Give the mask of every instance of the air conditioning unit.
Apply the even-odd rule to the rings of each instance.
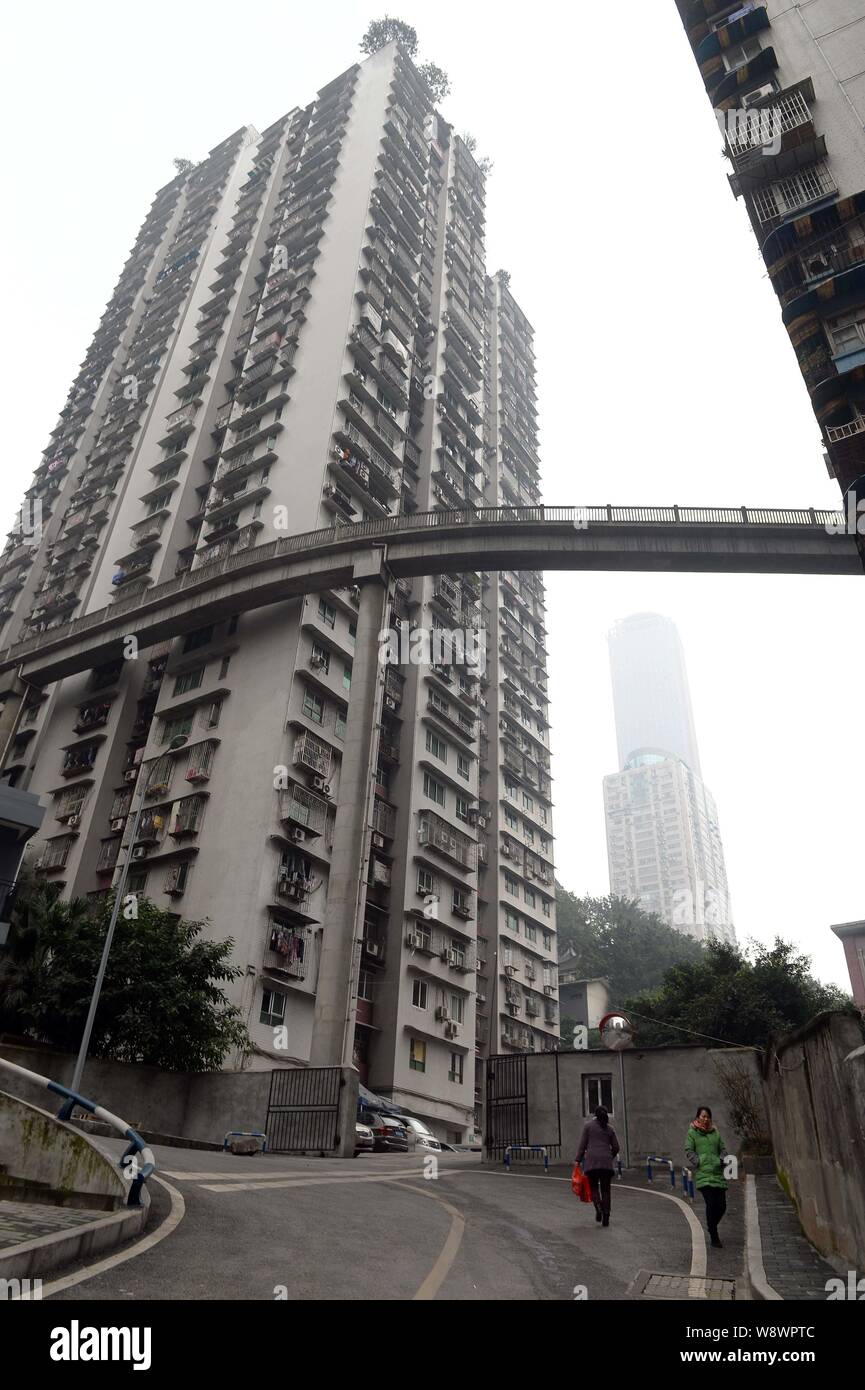
[[[146,846],[135,846],[132,851],[131,859],[140,859],[146,857],[148,851]]]
[[[742,99],[742,104],[746,108],[774,94],[775,90],[772,82],[761,86],[744,95]]]
[[[448,962],[450,954],[450,947],[446,947],[441,950],[439,954],[442,961],[446,963]]]
[[[80,817],[77,813],[66,817],[66,823],[69,828],[74,828],[79,824]]]
[[[449,1022],[444,1029],[445,1036],[452,1039],[459,1037],[460,1032],[459,1025],[453,1022]]]
[[[368,939],[364,941],[364,948],[369,956],[374,958],[379,957],[382,953],[382,948],[380,943]]]
[[[313,782],[313,787],[317,790],[324,791],[326,788],[329,792],[329,785],[322,776],[314,776],[312,780]]]
[[[511,858],[512,854],[511,849],[509,844],[506,843],[502,845],[501,850],[502,856],[506,858]]]
[[[125,823],[125,817],[121,817],[115,819],[110,822],[110,827],[112,831],[122,831]]]
[[[436,1018],[441,1021],[448,1021],[450,1017],[448,1008],[445,1006],[438,1006],[436,1009]]]
[[[406,944],[409,948],[414,950],[420,948],[422,944],[422,938],[412,932],[408,932],[406,939]]]
[[[300,828],[294,827],[290,831],[290,838],[299,843],[305,842],[306,838],[306,832]]]
[[[512,977],[516,975],[517,971],[517,965],[510,963],[506,963],[504,967],[505,972],[507,975]]]
[[[376,848],[384,849],[386,842],[384,836],[377,833],[373,833],[372,838],[372,843]]]
[[[137,769],[131,769],[124,773],[124,780],[128,782],[134,782],[137,777]]]
[[[319,654],[314,653],[310,655],[309,664],[315,669],[322,669],[327,667],[327,658]]]
[[[476,817],[476,822],[477,827],[481,829],[485,829],[487,825],[487,817],[483,815],[478,814]]]

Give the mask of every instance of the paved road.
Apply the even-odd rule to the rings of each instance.
[[[688,1275],[706,1255],[704,1231],[657,1180],[652,1188],[635,1172],[613,1188],[613,1220],[608,1230],[595,1223],[593,1209],[575,1200],[564,1169],[547,1175],[524,1167],[509,1174],[482,1164],[479,1155],[444,1155],[439,1161],[437,1178],[425,1177],[422,1156],[369,1155],[350,1163],[274,1155],[240,1158],[210,1152],[157,1148],[158,1173],[171,1190],[153,1183],[153,1216],[148,1230],[159,1242],[91,1278],[45,1290],[46,1297],[69,1301],[94,1299],[295,1300],[570,1300],[581,1285],[589,1299],[627,1299],[629,1285],[641,1269]],[[735,1277],[741,1273],[741,1200],[732,1191],[724,1252],[708,1251],[708,1274]],[[161,1241],[158,1236],[181,1214],[182,1218]],[[702,1202],[693,1212],[702,1219]]]

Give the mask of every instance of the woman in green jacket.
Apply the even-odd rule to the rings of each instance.
[[[718,1235],[718,1226],[726,1211],[726,1195],[727,1183],[723,1171],[727,1151],[717,1129],[713,1126],[711,1108],[700,1105],[688,1131],[685,1148],[688,1165],[693,1170],[695,1184],[703,1196],[706,1207],[707,1226],[713,1248],[723,1248]]]

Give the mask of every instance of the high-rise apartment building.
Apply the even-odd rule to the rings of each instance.
[[[432,636],[430,658],[418,664],[387,651],[370,771],[369,821],[351,967],[335,986],[346,998],[343,1055],[329,1055],[317,1005],[320,964],[333,992],[331,853],[356,652],[358,595],[349,589],[289,599],[212,624],[83,675],[27,691],[6,752],[3,780],[39,793],[49,810],[38,838],[38,870],[69,896],[109,892],[125,853],[136,792],[146,799],[132,852],[131,889],[233,941],[242,976],[233,991],[256,1045],[255,1063],[356,1060],[363,1082],[426,1118],[441,1135],[464,1138],[478,1123],[475,1067],[488,1050],[551,1048],[558,1034],[543,586],[539,575],[471,573],[391,583],[390,637],[422,627]],[[68,398],[0,564],[3,646],[117,603],[130,621],[152,587],[286,535],[417,511],[521,504],[539,500],[532,333],[501,272],[490,279],[484,267],[484,172],[437,112],[410,59],[393,43],[324,86],[311,106],[292,110],[263,133],[241,129],[158,193]],[[439,638],[465,632],[466,651]]]
[[[824,438],[828,468],[844,490],[865,474],[865,12],[860,0],[814,0],[798,5],[779,0],[721,5],[718,0],[675,0],[709,95],[724,131],[734,193],[744,201]]]
[[[619,764],[622,768],[636,753],[659,748],[679,759],[699,776],[700,766],[684,653],[677,628],[669,618],[654,613],[639,613],[617,622],[609,634],[608,643],[614,702]]]
[[[620,771],[603,779],[610,885],[612,894],[638,901],[645,910],[657,913],[667,924],[701,941],[714,938],[735,942],[723,849],[714,799],[702,781],[684,654],[677,629],[670,619],[645,612],[617,622],[609,636],[611,669]]]

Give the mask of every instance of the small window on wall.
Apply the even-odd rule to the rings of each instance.
[[[412,1003],[413,1007],[425,1010],[427,1006],[428,989],[427,982],[415,978],[412,983]]]
[[[449,1081],[456,1084],[463,1084],[464,1066],[464,1054],[453,1052],[450,1057],[450,1067],[448,1077]]]
[[[421,1039],[410,1039],[410,1054],[409,1063],[410,1069],[425,1073],[425,1067],[426,1045]]]
[[[598,1074],[583,1076],[583,1092],[584,1114],[587,1118],[592,1115],[599,1106],[603,1106],[611,1117],[613,1115],[612,1096],[612,1074]]]
[[[178,696],[199,688],[202,684],[205,671],[205,667],[203,666],[177,677],[173,691],[173,696]]]
[[[286,995],[280,993],[263,990],[260,1018],[261,1023],[273,1026],[284,1024],[286,1002]]]

